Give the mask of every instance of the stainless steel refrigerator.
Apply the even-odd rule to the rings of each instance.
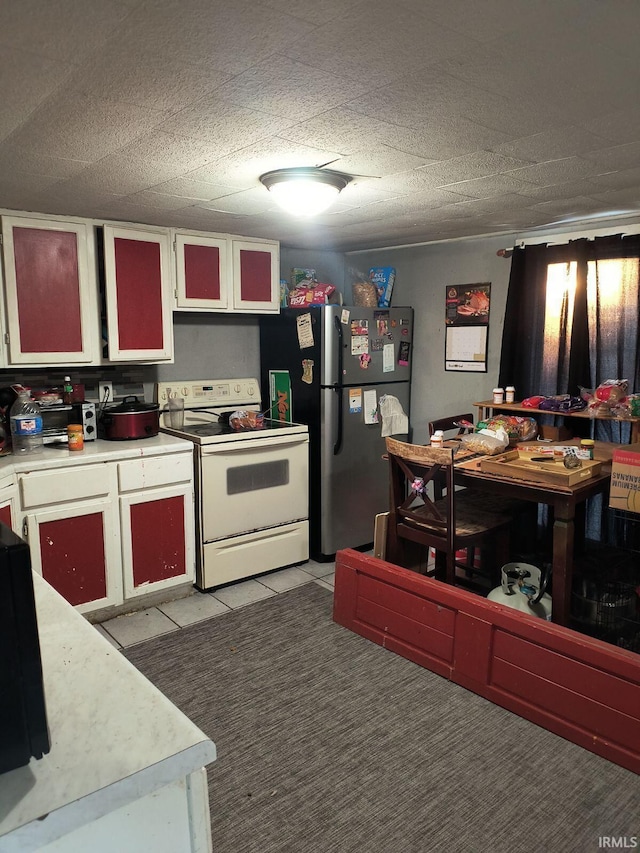
[[[383,457],[385,450],[379,401],[386,395],[395,398],[394,405],[409,416],[411,368],[413,355],[413,308],[373,309],[348,306],[316,306],[305,309],[283,309],[280,314],[260,317],[261,394],[265,410],[271,399],[270,371],[286,371],[291,386],[290,409],[285,413],[289,420],[309,425],[310,440],[310,555],[320,561],[333,559],[336,551],[346,547],[365,549],[373,544],[375,514],[388,510],[388,469]],[[405,441],[411,434],[410,426],[406,432],[393,434]],[[283,416],[274,407],[271,417]]]

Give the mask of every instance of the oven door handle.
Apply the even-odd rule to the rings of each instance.
[[[201,451],[201,456],[240,453],[261,452],[268,450],[277,449],[305,444],[308,444],[308,434],[299,438],[280,441],[262,441],[258,444],[252,444],[248,446],[245,441],[238,441],[234,443],[215,444],[208,446],[202,446]]]

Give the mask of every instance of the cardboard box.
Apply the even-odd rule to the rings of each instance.
[[[316,270],[309,268],[292,268],[291,273],[291,287],[296,288],[300,286],[312,286],[316,280]]]
[[[391,267],[378,267],[369,269],[369,280],[375,285],[377,293],[377,303],[379,308],[389,308],[391,304],[392,295],[396,274],[395,268]]]
[[[269,413],[269,418],[273,420],[288,423],[292,423],[292,409],[291,386],[290,375],[288,371],[278,370],[269,370],[269,377],[270,400]]]
[[[640,443],[614,450],[612,461],[612,468],[609,507],[636,513],[640,513]]]
[[[541,425],[539,428],[539,435],[544,439],[555,441],[565,441],[573,437],[570,430],[563,425],[561,426],[557,426]]]

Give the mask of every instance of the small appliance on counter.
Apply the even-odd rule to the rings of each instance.
[[[18,396],[13,386],[0,387],[0,450],[9,452],[11,448],[10,411],[12,406]]]
[[[155,403],[146,403],[133,394],[125,397],[123,401],[117,405],[107,406],[102,410],[99,420],[100,437],[109,440],[133,440],[156,436],[159,432],[159,405]]]
[[[67,428],[68,424],[82,424],[84,441],[91,441],[97,439],[97,421],[95,404],[91,402],[74,402],[67,404],[63,403],[60,395],[53,392],[34,391],[31,396],[40,406],[43,425],[42,437],[44,445],[55,445],[68,442]],[[11,450],[10,414],[11,407],[17,398],[16,386],[0,387],[0,437],[2,441],[0,449]]]
[[[93,402],[77,402],[66,404],[61,402],[48,404],[39,399],[43,423],[43,441],[45,445],[67,443],[68,439],[67,427],[71,424],[82,424],[84,442],[97,439],[96,408]]]

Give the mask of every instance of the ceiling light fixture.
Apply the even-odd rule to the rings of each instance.
[[[349,175],[316,167],[295,167],[270,171],[260,176],[261,183],[270,191],[278,205],[289,213],[297,216],[310,217],[325,211],[353,178]]]

